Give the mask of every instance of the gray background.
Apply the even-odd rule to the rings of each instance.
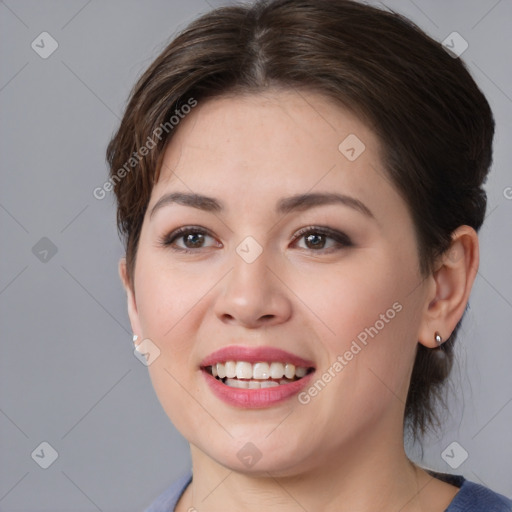
[[[177,31],[199,14],[222,3],[212,1],[19,1],[0,2],[0,72],[1,159],[0,216],[2,239],[0,267],[0,303],[2,350],[0,361],[0,511],[140,511],[189,465],[188,447],[163,412],[152,389],[146,368],[134,357],[124,294],[117,276],[117,263],[123,251],[116,232],[113,196],[97,201],[91,192],[106,181],[105,147],[119,120],[129,91],[136,79]],[[488,215],[481,233],[481,264],[458,346],[458,363],[450,383],[458,404],[453,400],[443,433],[424,440],[424,464],[437,470],[458,473],[512,497],[512,380],[511,363],[512,273],[511,269],[512,159],[512,92],[510,64],[512,60],[512,2],[508,0],[386,1],[386,5],[410,17],[440,42],[456,30],[470,43],[463,57],[490,102],[497,121],[494,167],[487,185],[489,201]],[[44,60],[30,46],[42,31],[48,31],[60,46],[51,56]],[[452,469],[440,454],[455,440],[469,455],[459,467]],[[58,459],[46,470],[36,463],[49,458],[48,448],[39,458],[30,454],[45,440],[58,452]],[[452,458],[460,460],[464,452],[456,445]],[[420,448],[412,446],[409,452],[417,458]],[[58,251],[53,255],[48,243],[46,236]]]

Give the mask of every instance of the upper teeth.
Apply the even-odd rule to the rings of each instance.
[[[243,361],[227,361],[224,363],[217,363],[211,366],[213,376],[221,378],[253,379],[261,380],[272,379],[281,379],[283,376],[289,379],[296,377],[300,378],[305,376],[307,372],[307,367],[297,367],[293,364],[289,363],[274,362],[270,363],[264,362],[260,362],[253,364]]]

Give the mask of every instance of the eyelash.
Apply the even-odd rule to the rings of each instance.
[[[304,249],[314,253],[328,253],[345,248],[351,247],[354,245],[349,237],[345,233],[337,231],[327,227],[313,226],[309,226],[301,229],[294,237],[292,242],[294,242],[308,235],[313,234],[324,236],[335,241],[338,246],[325,249]],[[201,234],[215,238],[208,231],[201,227],[190,226],[180,228],[163,237],[159,240],[159,244],[164,247],[169,248],[174,251],[187,254],[197,253],[197,251],[205,248],[190,249],[173,246],[174,242],[178,239],[190,234]]]

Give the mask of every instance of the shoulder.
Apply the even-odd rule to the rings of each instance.
[[[174,509],[182,494],[190,483],[192,479],[191,473],[188,473],[176,481],[151,503],[151,505],[144,512],[174,512]]]
[[[457,475],[441,473],[425,468],[424,468],[430,475],[438,479],[451,484],[459,488],[459,490],[448,507],[444,512],[512,512],[512,500],[484,486],[465,479],[462,475]]]
[[[446,510],[446,512],[512,512],[512,500],[481,485],[464,479],[459,491],[455,496],[451,504]]]
[[[460,476],[448,475],[442,475],[438,473],[434,475],[443,480],[457,485],[460,489],[445,512],[512,512],[512,500],[486,487],[467,480]],[[176,481],[159,496],[153,502],[144,512],[174,512],[174,509],[181,496],[192,480],[192,476],[190,472]]]

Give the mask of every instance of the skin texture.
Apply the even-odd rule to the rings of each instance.
[[[415,229],[406,204],[387,177],[381,161],[379,142],[368,126],[347,110],[314,92],[269,90],[263,94],[223,97],[201,103],[181,123],[165,153],[160,179],[154,187],[141,232],[132,288],[122,259],[119,270],[128,295],[128,308],[133,331],[142,339],[150,338],[161,354],[148,368],[156,394],[172,422],[191,444],[194,478],[176,510],[283,510],[351,511],[444,510],[458,489],[433,478],[407,460],[403,446],[403,413],[417,342],[435,348],[434,332],[438,331],[445,340],[463,314],[478,265],[478,238],[473,229],[463,225],[454,233],[451,251],[438,263],[436,272],[426,278],[420,274]],[[249,410],[227,405],[212,394],[198,365],[212,351],[233,344],[278,347],[313,361],[320,377],[366,328],[372,326],[397,302],[402,308],[307,405],[299,403],[296,396],[270,408]],[[285,196],[330,191],[359,199],[372,213],[372,217],[343,204],[323,205],[282,215],[275,212],[276,203]],[[224,204],[224,211],[208,212],[173,202],[150,213],[160,198],[171,191],[211,196]],[[199,245],[189,245],[190,254],[175,249],[187,247],[182,235],[171,246],[163,246],[161,240],[181,226],[199,226],[209,233]],[[341,245],[331,238],[297,236],[301,228],[320,225],[347,234],[353,245]],[[247,236],[252,236],[263,250],[259,257],[249,264],[235,250]],[[365,144],[365,150],[352,162],[337,147],[351,133]],[[250,441],[261,453],[261,459],[249,469],[236,455]]]

